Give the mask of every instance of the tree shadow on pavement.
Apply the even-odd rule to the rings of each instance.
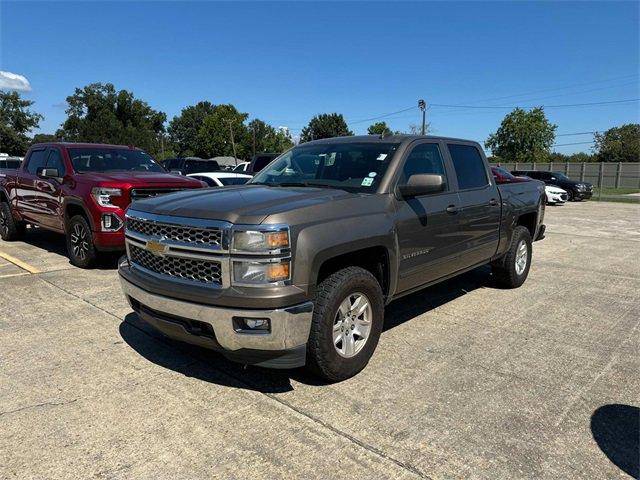
[[[126,316],[119,329],[123,340],[138,353],[151,362],[189,377],[197,378],[204,381],[232,387],[255,390],[264,393],[280,393],[293,390],[291,379],[304,384],[320,386],[326,384],[303,369],[275,370],[252,366],[246,366],[233,362],[216,352],[169,339],[139,318],[137,314],[131,312]],[[384,330],[386,331],[457,298],[471,291],[491,284],[487,268],[481,267],[458,277],[420,291],[398,300],[389,305],[386,312]]]
[[[635,479],[640,478],[640,408],[621,404],[607,404],[595,410],[591,418],[591,429],[594,440],[602,451],[613,464]]]

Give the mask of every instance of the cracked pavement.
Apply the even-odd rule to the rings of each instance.
[[[356,377],[336,385],[322,385],[302,371],[277,372],[234,364],[216,354],[167,340],[139,320],[121,295],[113,260],[92,271],[76,270],[65,257],[63,238],[37,230],[29,232],[25,242],[0,243],[0,352],[0,478],[270,478],[438,479],[443,478],[629,478],[637,459],[628,443],[616,443],[617,416],[593,415],[615,404],[636,409],[640,403],[640,205],[587,202],[547,208],[547,237],[534,245],[533,264],[528,281],[518,290],[496,290],[485,267],[397,301],[387,308],[384,332],[370,365]],[[4,258],[17,259],[33,267],[34,274]],[[634,416],[625,431],[639,428]]]

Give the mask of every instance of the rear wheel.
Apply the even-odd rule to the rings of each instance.
[[[86,219],[80,215],[76,215],[69,221],[67,229],[67,247],[68,255],[72,264],[81,268],[90,268],[95,264],[97,257],[97,252],[93,243],[92,233],[89,225]]]
[[[526,279],[528,275],[531,263],[532,251],[532,244],[530,232],[526,227],[518,226],[514,230],[510,247],[506,254],[502,258],[492,265],[492,270],[498,285],[505,288],[516,288],[522,285]]]
[[[21,222],[15,220],[12,214],[9,204],[5,202],[0,202],[0,238],[5,241],[10,241],[17,240],[23,237],[25,232],[26,226]]]
[[[382,331],[384,316],[384,306],[382,290],[376,278],[368,271],[359,267],[348,267],[331,275],[318,286],[309,341],[307,345],[307,365],[317,374],[326,380],[334,382],[346,379],[356,374],[364,368],[373,354]]]

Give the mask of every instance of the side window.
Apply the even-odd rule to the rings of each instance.
[[[410,176],[416,174],[438,174],[443,176],[445,181],[445,190],[448,189],[446,174],[442,157],[438,145],[433,143],[424,143],[418,145],[412,149],[403,166],[401,183],[407,182]]]
[[[447,144],[456,173],[459,189],[463,190],[483,187],[488,184],[488,179],[484,162],[477,148],[473,146],[465,145]]]
[[[44,167],[46,162],[46,150],[42,149],[43,150],[36,150],[31,153],[28,160],[27,167],[27,172],[33,175],[36,175],[39,169]]]
[[[47,161],[47,165],[46,163],[47,168],[54,168],[58,170],[60,178],[65,175],[65,168],[64,163],[61,157],[59,150],[54,148],[49,151],[49,155]]]

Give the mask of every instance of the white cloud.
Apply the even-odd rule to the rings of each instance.
[[[8,72],[4,71],[0,71],[0,90],[8,90],[27,91],[31,91],[31,86],[27,78],[21,75]]]

